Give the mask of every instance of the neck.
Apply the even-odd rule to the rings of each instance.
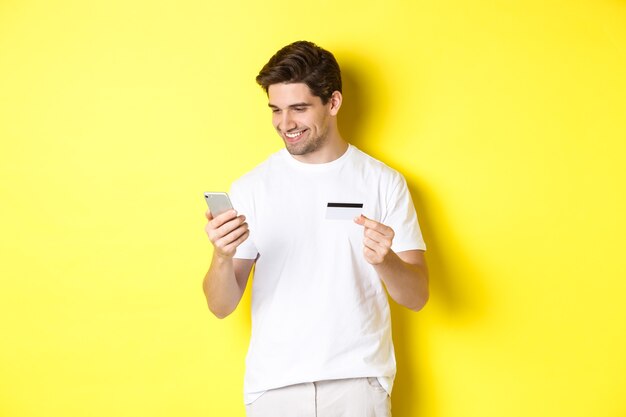
[[[313,152],[302,155],[291,155],[297,160],[304,163],[315,164],[321,164],[331,162],[341,157],[347,150],[349,145],[341,136],[338,131],[336,134],[329,138],[323,146]]]

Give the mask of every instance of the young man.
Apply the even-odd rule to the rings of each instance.
[[[252,334],[246,362],[244,396],[248,416],[390,416],[390,394],[396,370],[387,293],[397,302],[415,311],[420,310],[428,300],[428,276],[424,255],[425,248],[412,201],[404,179],[399,173],[348,144],[341,136],[337,126],[337,115],[342,103],[340,68],[331,53],[309,42],[299,41],[280,49],[262,69],[256,80],[267,92],[274,127],[286,146],[233,184],[230,193],[235,209],[214,217],[208,211],[206,231],[214,247],[213,257],[203,285],[209,308],[220,319],[230,314],[240,301],[253,265],[255,269],[252,291]]]

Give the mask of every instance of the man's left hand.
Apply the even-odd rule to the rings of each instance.
[[[362,215],[354,219],[355,223],[364,226],[364,255],[367,262],[373,265],[377,265],[382,263],[391,252],[392,254],[391,248],[393,240],[395,234],[393,229],[383,224],[370,219]]]

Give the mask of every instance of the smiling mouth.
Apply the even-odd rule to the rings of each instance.
[[[298,140],[303,134],[306,130],[307,129],[296,132],[289,133],[285,133],[285,136],[289,142],[294,142]]]

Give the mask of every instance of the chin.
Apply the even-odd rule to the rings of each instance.
[[[288,152],[292,155],[303,155],[311,152],[312,151],[309,146],[306,145],[308,144],[290,144],[286,142],[285,141],[285,146]]]
[[[308,153],[307,150],[299,149],[295,149],[291,147],[287,146],[286,148],[288,152],[292,155],[301,156],[299,155],[304,155]]]
[[[291,155],[295,155],[299,156],[304,155],[315,152],[322,147],[323,143],[322,141],[315,141],[313,142],[309,141],[301,143],[290,144],[285,140],[284,141],[287,150]]]

